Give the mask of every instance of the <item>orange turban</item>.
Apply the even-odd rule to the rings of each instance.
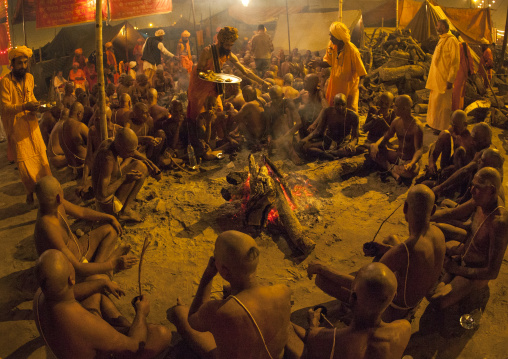
[[[189,33],[190,32],[186,30],[182,32],[181,37],[189,37],[192,35]]]
[[[83,51],[81,48],[79,48],[75,50],[75,54],[80,55],[84,52]]]
[[[112,42],[108,42],[104,44],[106,45],[105,46],[106,48],[113,47],[113,46]]]
[[[350,42],[350,38],[349,29],[343,23],[336,21],[331,24],[330,28],[330,32],[336,39],[341,40],[345,43],[346,43]]]
[[[18,46],[9,50],[8,57],[11,62],[15,57],[25,56],[29,58],[31,58],[33,53],[31,49],[25,46]]]

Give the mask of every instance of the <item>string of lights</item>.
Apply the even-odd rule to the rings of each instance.
[[[8,1],[6,0],[4,0],[4,4],[6,17],[6,22],[8,41],[8,48],[4,50],[0,50],[0,55],[3,55],[8,53],[8,52],[12,47],[11,37],[10,32],[10,24],[8,12]]]

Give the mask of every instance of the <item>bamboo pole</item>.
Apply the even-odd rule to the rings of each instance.
[[[505,30],[504,34],[502,47],[501,56],[498,66],[498,69],[502,69],[500,68],[502,67],[504,62],[505,54],[507,48],[508,36],[508,7],[507,10],[507,15],[506,19]]]
[[[286,0],[286,9],[287,21],[288,39],[288,43],[289,55],[291,54],[291,50],[290,35],[289,15],[288,6],[288,1]]]
[[[103,64],[103,49],[102,26],[103,22],[102,15],[102,0],[96,0],[96,69],[98,81],[98,86],[99,118],[99,125],[101,136],[102,142],[108,138],[107,125],[106,112],[105,89],[105,82]]]

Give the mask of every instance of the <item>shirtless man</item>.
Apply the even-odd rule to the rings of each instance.
[[[285,98],[281,87],[277,86],[273,86],[269,91],[271,102],[266,105],[263,115],[267,124],[268,136],[268,142],[269,148],[273,147],[278,148],[285,152],[288,157],[296,164],[301,164],[302,161],[296,154],[293,147],[293,140],[299,129],[302,123],[294,102],[290,99]]]
[[[246,102],[236,116],[235,115],[234,121],[238,123],[238,129],[241,134],[245,136],[248,148],[258,148],[267,135],[267,128],[266,121],[263,115],[264,109],[257,96],[256,90],[250,86],[243,87],[243,96]]]
[[[442,194],[446,190],[450,189],[454,191],[459,189],[459,187],[471,179],[474,174],[479,168],[480,160],[484,152],[492,146],[492,131],[489,125],[483,122],[475,125],[471,132],[472,139],[476,152],[472,160],[466,165],[457,170],[448,178],[443,182],[433,187],[432,189],[436,195],[436,197]]]
[[[169,111],[163,107],[158,105],[158,91],[154,88],[150,88],[148,91],[148,99],[149,113],[152,119],[153,119],[154,125],[156,129],[160,128],[160,123],[166,121],[169,117]]]
[[[54,167],[58,169],[63,168],[67,166],[67,160],[64,152],[60,144],[60,138],[62,129],[62,125],[64,121],[68,118],[69,114],[69,109],[64,108],[61,113],[61,117],[55,125],[52,130],[50,134],[47,149],[47,154],[49,163]]]
[[[235,83],[233,84],[228,84],[225,86],[225,90],[226,102],[231,103],[234,107],[235,109],[239,111],[246,102],[243,96],[241,88],[239,83]]]
[[[120,99],[123,94],[128,94],[132,99],[134,96],[135,92],[134,79],[130,75],[126,75],[121,81],[118,86],[116,92],[117,90],[117,95]]]
[[[64,90],[64,94],[62,99],[62,103],[65,108],[69,109],[76,100],[76,96],[74,94],[74,86],[72,82],[67,82],[65,85]]]
[[[299,113],[302,123],[299,133],[301,139],[307,137],[315,128],[310,127],[316,120],[321,113],[323,109],[328,107],[328,103],[324,97],[319,84],[319,77],[315,74],[308,74],[304,80],[304,90],[300,93],[300,97],[302,100],[302,104],[299,109]]]
[[[136,258],[126,255],[130,247],[120,247],[115,250],[118,235],[122,232],[121,226],[113,216],[75,205],[65,200],[63,195],[63,191],[57,179],[51,176],[46,176],[37,182],[35,190],[39,201],[39,208],[34,233],[35,245],[38,255],[49,249],[56,249],[62,252],[68,259],[79,275],[83,278],[94,274],[109,273],[115,270],[121,270],[130,268],[137,262]],[[101,226],[78,238],[71,230],[68,220],[67,215],[80,219],[91,221],[99,221],[108,223]],[[95,262],[89,264],[93,257]]]
[[[390,323],[384,322],[381,317],[386,308],[390,305],[396,293],[397,285],[397,280],[393,272],[382,263],[371,263],[360,269],[351,285],[351,294],[349,300],[353,313],[353,320],[347,328],[333,329],[319,327],[321,316],[321,309],[309,311],[309,328],[306,333],[301,327],[294,325],[295,331],[301,340],[306,340],[303,358],[310,359],[364,359],[368,358],[383,359],[401,358],[411,336],[411,326],[407,320],[397,320]]]
[[[130,95],[125,93],[120,96],[120,108],[114,111],[113,115],[112,122],[120,126],[124,127],[129,120],[132,114],[132,103]]]
[[[395,118],[395,113],[392,108],[394,95],[390,92],[383,92],[378,99],[378,106],[371,106],[363,127],[363,132],[368,133],[367,140],[368,142],[373,143],[377,142],[389,129],[391,124]]]
[[[227,231],[219,235],[215,244],[214,257],[211,257],[202,277],[190,309],[177,303],[172,320],[180,334],[202,358],[233,359],[268,358],[281,358],[288,336],[290,321],[290,289],[284,285],[262,286],[257,283],[256,269],[259,259],[259,250],[254,239],[247,235],[236,231]],[[217,273],[231,284],[231,296],[221,300],[210,300],[213,280]]]
[[[59,121],[61,114],[62,108],[58,105],[52,107],[49,111],[44,112],[40,121],[39,125],[44,142],[47,147],[49,143],[49,138],[55,124]]]
[[[136,102],[144,100],[147,100],[148,94],[148,90],[151,86],[148,80],[148,77],[144,74],[138,74],[136,78],[135,90],[136,98]]]
[[[118,214],[119,220],[139,222],[142,220],[141,216],[132,209],[133,202],[137,194],[142,187],[148,174],[149,170],[147,166],[154,167],[152,171],[158,170],[150,161],[137,159],[139,155],[137,151],[138,143],[138,139],[135,133],[129,128],[123,128],[117,132],[115,138],[104,141],[100,146],[96,153],[92,171],[92,183],[95,195],[97,208],[101,211],[110,214]]]
[[[399,240],[396,236],[390,236],[381,243],[377,242],[370,242],[364,249],[366,255],[381,257],[379,262],[384,264],[394,272],[398,280],[397,293],[390,306],[383,313],[383,321],[390,322],[397,319],[409,318],[414,314],[420,302],[436,284],[441,273],[445,254],[445,243],[443,234],[437,227],[430,224],[430,217],[435,212],[434,196],[431,190],[423,185],[416,185],[410,189],[404,207],[404,214],[409,226],[409,237],[404,241]],[[347,304],[354,277],[336,271],[316,261],[310,263],[308,269],[309,276],[316,274],[316,285],[328,294],[337,298]]]
[[[356,146],[358,142],[359,130],[358,132],[359,123],[359,119],[357,114],[351,110],[347,109],[346,104],[347,100],[345,94],[337,94],[334,99],[334,106],[329,107],[322,111],[320,117],[316,120],[317,124],[317,128],[299,143],[303,153],[312,158],[316,157],[331,160],[337,158],[353,156],[356,152]]]
[[[459,224],[461,228],[456,228],[454,235],[446,239],[460,239],[460,241],[450,240],[447,244],[447,256],[444,266],[446,273],[431,299],[437,300],[442,308],[448,307],[458,302],[474,291],[478,291],[488,285],[489,281],[497,278],[508,243],[508,213],[505,208],[504,202],[499,196],[499,192],[502,185],[501,177],[498,171],[490,167],[485,167],[478,171],[474,177],[472,184],[472,192],[473,200],[452,209],[444,209],[436,212],[432,219],[437,222]],[[469,223],[458,222],[469,216]]]
[[[146,318],[150,311],[150,302],[144,295],[134,302],[136,314],[132,323],[122,316],[111,300],[103,292],[110,292],[117,297],[124,294],[118,286],[107,279],[95,279],[76,284],[74,270],[65,256],[57,250],[48,250],[42,254],[36,265],[36,273],[40,288],[34,296],[33,307],[37,328],[54,357],[62,359],[84,359],[100,357],[110,357],[116,354],[122,357],[153,358],[170,346],[171,331],[163,326],[146,324]],[[120,326],[122,333],[114,328]]]
[[[170,115],[166,120],[156,122],[156,128],[157,130],[161,129],[165,132],[167,140],[166,146],[174,150],[176,150],[180,136],[180,129],[183,122],[185,118],[185,115],[182,102],[178,100],[173,100],[170,105]]]
[[[406,95],[396,97],[394,110],[397,117],[392,123],[388,131],[375,143],[371,144],[370,149],[371,158],[379,164],[384,170],[389,172],[397,181],[401,181],[402,178],[411,179],[417,176],[419,172],[419,162],[423,153],[423,128],[419,120],[413,117],[411,113],[412,101],[410,97]],[[398,141],[398,148],[394,150],[387,148],[386,145],[394,135],[397,135]]]
[[[71,107],[68,119],[64,120],[60,134],[60,144],[65,154],[68,165],[76,174],[78,170],[82,170],[84,165],[87,151],[87,147],[88,127],[84,124],[81,121],[84,111],[83,105],[76,101]],[[80,172],[80,177],[83,175]]]
[[[164,97],[169,96],[172,89],[173,89],[174,85],[171,78],[168,73],[165,73],[163,69],[161,68],[160,68],[155,71],[155,75],[152,80],[152,88],[156,89],[157,92],[160,93],[162,97]]]
[[[299,91],[293,88],[294,78],[294,76],[290,73],[289,73],[284,76],[283,81],[282,91],[285,99],[295,99],[299,97]]]
[[[157,162],[164,146],[166,137],[164,131],[160,130],[155,130],[153,118],[150,116],[148,107],[145,103],[139,102],[134,105],[130,120],[126,123],[126,127],[131,128],[138,137],[138,151],[145,154],[147,158],[154,162]]]

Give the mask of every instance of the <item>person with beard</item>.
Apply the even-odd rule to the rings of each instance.
[[[28,71],[28,65],[33,51],[25,46],[20,46],[11,49],[8,55],[12,68],[11,72],[0,80],[0,113],[3,124],[8,137],[8,150],[16,161],[22,182],[25,187],[27,195],[26,200],[27,204],[33,204],[35,183],[44,176],[52,175],[46,153],[46,149],[35,112],[39,109],[40,104],[36,99],[33,92],[34,86],[34,78]]]
[[[346,95],[347,101],[347,107],[358,114],[358,109],[359,91],[360,77],[366,75],[366,71],[362,62],[360,53],[354,44],[352,44],[348,28],[342,22],[333,22],[330,27],[330,41],[325,55],[322,61],[318,60],[309,62],[308,66],[313,67],[330,68],[330,75],[326,92],[326,98],[330,106],[333,106],[335,95],[339,93]]]
[[[186,30],[181,34],[181,38],[178,42],[177,47],[176,56],[180,58],[181,64],[187,71],[189,73],[191,73],[193,64],[192,59],[189,40],[191,34]]]
[[[161,58],[162,54],[169,57],[174,57],[174,55],[165,48],[162,42],[165,34],[164,30],[160,29],[155,32],[155,37],[149,37],[146,41],[143,47],[143,53],[141,59],[143,62],[143,71],[147,78],[150,84],[155,73],[157,66],[162,63]]]
[[[222,111],[223,108],[218,87],[216,83],[205,81],[199,78],[198,74],[202,72],[206,73],[209,70],[217,72],[221,72],[224,63],[229,60],[243,75],[261,84],[266,83],[264,81],[240,63],[236,55],[231,52],[231,49],[238,37],[238,30],[233,27],[226,26],[219,31],[218,36],[218,43],[204,48],[199,57],[198,63],[191,73],[188,94],[188,100],[187,117],[193,120],[202,112],[206,98],[210,96],[217,97],[217,101],[218,111]]]
[[[442,19],[437,22],[436,30],[439,35],[439,41],[433,55],[426,86],[430,91],[429,101],[427,115],[427,125],[439,132],[445,130],[449,127],[452,110],[452,101],[453,87],[460,65],[460,46],[457,39],[449,32],[449,25],[446,20]]]

